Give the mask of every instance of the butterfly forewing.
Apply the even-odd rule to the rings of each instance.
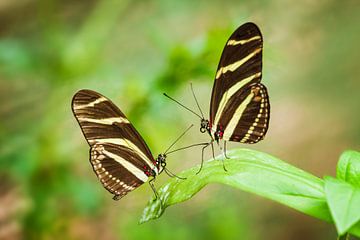
[[[262,73],[262,55],[263,41],[261,33],[258,27],[252,23],[246,23],[238,28],[230,37],[225,46],[222,54],[216,74],[212,94],[210,110],[210,121],[213,133],[220,129],[223,133],[223,140],[237,141],[247,143],[254,143],[262,139],[266,132],[268,124],[270,108],[266,89],[264,85],[260,84]]]
[[[97,176],[107,190],[112,193],[118,198],[147,181],[148,177],[144,172],[144,167],[148,169],[154,169],[154,160],[150,151],[143,139],[126,117],[110,100],[98,93],[90,90],[81,90],[74,95],[72,103],[72,109],[75,116],[90,147],[90,161]]]

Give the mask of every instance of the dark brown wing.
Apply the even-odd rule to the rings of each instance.
[[[144,172],[144,167],[154,169],[154,159],[148,147],[140,135],[122,112],[108,99],[95,91],[87,90],[80,90],[74,96],[72,102],[72,109],[75,116],[90,147],[90,161],[96,174],[104,187],[118,198],[147,181],[148,177]]]
[[[265,86],[260,84],[262,72],[262,55],[263,41],[261,33],[258,27],[253,23],[246,23],[241,26],[231,35],[224,48],[218,67],[212,92],[210,111],[210,121],[212,128],[212,133],[220,129],[224,132],[223,140],[226,140],[246,142],[247,143],[259,141],[264,135],[259,140],[257,135],[246,140],[244,137],[249,130],[253,123],[247,121],[255,120],[260,111],[268,111],[267,120],[269,115],[269,104],[268,100],[264,103],[263,110],[261,110],[261,103],[260,96],[256,96],[260,92],[264,94],[264,100],[268,98]],[[266,133],[268,124],[264,124],[259,131]],[[258,88],[262,90],[252,94],[253,90]],[[253,99],[249,99],[251,95]]]
[[[266,87],[260,83],[248,87],[234,96],[234,97],[229,100],[228,104],[236,110],[234,111],[230,108],[226,108],[220,121],[220,125],[223,126],[223,139],[233,141],[245,143],[255,143],[263,139],[268,129],[270,108],[269,100]]]
[[[221,110],[225,107],[226,102],[226,98],[229,98],[229,91],[232,87],[238,90],[241,90],[243,86],[249,85],[260,82],[261,78],[262,64],[262,44],[263,42],[261,33],[258,27],[253,23],[245,23],[236,30],[230,37],[226,44],[222,53],[216,74],[212,92],[210,111],[210,119],[211,123],[215,123],[217,115],[221,114]]]

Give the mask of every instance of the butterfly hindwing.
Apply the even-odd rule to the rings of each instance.
[[[231,35],[224,48],[216,74],[212,94],[210,110],[210,121],[213,133],[220,129],[223,133],[222,138],[227,141],[236,141],[246,143],[254,143],[262,139],[267,131],[270,107],[268,99],[267,91],[264,85],[260,84],[262,73],[262,57],[263,39],[259,28],[253,23],[246,23],[241,26]]]
[[[147,181],[148,177],[143,173],[141,166],[133,164],[129,164],[129,160],[123,157],[128,151],[128,154],[133,156],[133,154],[130,150],[125,148],[123,149],[119,148],[119,146],[112,144],[108,144],[96,144],[91,147],[90,152],[90,162],[92,166],[94,171],[98,177],[105,189],[116,196],[116,199],[119,199],[142,184]]]
[[[223,139],[233,141],[244,143],[255,143],[263,139],[266,133],[268,128],[270,108],[268,96],[266,87],[260,83],[252,85],[242,91],[242,97],[243,101],[238,105],[234,97],[234,100],[230,100],[230,102],[234,102],[233,105],[236,110],[234,114],[227,116],[231,116],[227,118],[223,117],[220,123],[227,127],[225,127],[224,132]]]
[[[154,169],[154,160],[150,151],[143,139],[126,117],[110,100],[98,93],[90,90],[81,90],[74,95],[72,103],[72,110],[90,147],[90,161],[97,176],[107,190],[115,195],[117,199],[147,181],[148,177],[144,172],[144,167],[148,169]]]

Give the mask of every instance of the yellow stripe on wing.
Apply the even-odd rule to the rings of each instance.
[[[222,67],[217,71],[216,75],[216,79],[220,78],[221,75],[229,71],[233,72],[242,65],[250,59],[260,52],[261,52],[262,48],[258,48],[248,55],[240,60],[226,66]]]
[[[225,140],[229,140],[233,133],[237,125],[241,118],[243,113],[248,105],[252,100],[254,96],[254,94],[252,91],[238,107],[232,117],[230,121],[227,125],[224,131],[223,139]]]
[[[93,101],[86,104],[77,104],[75,101],[74,103],[74,107],[73,105],[74,110],[85,109],[83,108],[94,107],[96,104],[107,101],[109,100],[104,97],[99,97],[99,98]]]
[[[108,143],[123,146],[128,148],[132,150],[137,154],[146,162],[148,166],[156,172],[157,175],[158,173],[158,171],[156,167],[154,169],[154,165],[148,157],[133,143],[128,139],[122,138],[104,138],[102,139],[90,139],[88,140],[90,144],[97,144],[95,143],[103,144]]]
[[[148,176],[145,174],[143,170],[138,168],[132,164],[132,163],[125,159],[119,156],[108,151],[104,150],[102,153],[106,156],[107,156],[119,163],[121,165],[130,172],[141,181],[145,182],[148,180]],[[133,189],[128,189],[130,190],[134,189],[132,188]]]
[[[220,119],[222,113],[224,109],[226,104],[232,96],[244,86],[252,81],[253,79],[258,78],[261,76],[261,72],[260,72],[246,78],[242,80],[241,80],[228,89],[223,95],[219,104],[219,106],[216,113],[214,122],[212,126],[212,131],[215,132]]]
[[[128,124],[130,122],[125,118],[119,117],[115,117],[99,119],[92,118],[78,117],[78,120],[81,122],[85,122],[96,123],[100,124],[111,125],[115,123],[124,123]]]
[[[227,43],[227,45],[232,45],[230,46],[238,45],[238,44],[242,45],[249,42],[256,40],[261,39],[261,36],[255,36],[253,37],[248,39],[238,40],[239,41],[235,40],[229,40]]]

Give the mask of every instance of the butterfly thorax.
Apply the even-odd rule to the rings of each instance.
[[[212,139],[218,142],[223,138],[224,130],[222,126],[223,125],[218,124],[215,132],[212,129],[212,123],[208,120],[202,119],[201,122],[200,132],[204,133],[207,132],[209,132],[208,133]]]
[[[154,170],[156,169],[152,169],[150,168],[146,165],[144,165],[143,168],[144,174],[149,177],[151,176],[154,177],[157,175],[157,171]]]
[[[222,125],[218,124],[216,127],[216,131],[214,132],[212,132],[212,136],[216,142],[220,142],[218,141],[220,140],[223,138],[224,132],[224,127],[223,129]]]
[[[149,177],[151,177],[149,176],[155,177],[161,173],[164,169],[166,166],[166,154],[159,154],[157,158],[153,160],[152,159],[153,166],[151,169],[148,165],[144,165],[143,168],[144,173]]]

